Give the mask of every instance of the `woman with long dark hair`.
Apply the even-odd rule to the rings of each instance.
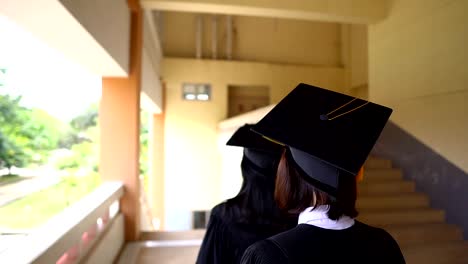
[[[277,167],[281,154],[281,147],[263,138],[250,130],[251,125],[245,125],[237,130],[227,144],[244,147],[241,167],[243,182],[239,193],[234,197],[216,206],[212,210],[206,233],[198,256],[197,263],[202,264],[209,263],[222,264],[239,263],[246,248],[257,241],[264,239],[295,226],[297,218],[282,214],[274,200],[275,177]]]
[[[300,84],[259,122],[251,129],[284,146],[277,173],[275,197],[280,207],[292,213],[299,213],[298,225],[292,229],[252,245],[246,251],[241,262],[246,264],[325,263],[390,263],[395,264],[406,263],[395,239],[383,229],[372,227],[356,220],[358,213],[355,207],[357,192],[356,180],[362,172],[362,167],[391,113],[391,109],[370,102],[320,88],[304,84]]]

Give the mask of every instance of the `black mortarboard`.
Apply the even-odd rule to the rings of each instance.
[[[347,175],[355,175],[359,172],[392,112],[392,109],[367,101],[329,90],[301,83],[283,99],[261,120],[251,129],[267,138],[289,147],[291,157],[299,168],[308,176],[307,180],[323,191],[335,196],[340,176]]]
[[[277,144],[273,143],[257,133],[256,133],[251,130],[254,125],[250,124],[245,124],[237,129],[232,136],[227,142],[226,145],[233,146],[237,146],[252,149],[260,150],[270,152],[281,152],[282,147]]]
[[[266,139],[262,136],[254,132],[250,129],[254,126],[251,124],[245,124],[234,132],[232,136],[225,145],[244,147],[244,155],[252,162],[259,167],[264,168],[271,167],[271,163],[278,161],[282,152],[283,147],[270,141]]]

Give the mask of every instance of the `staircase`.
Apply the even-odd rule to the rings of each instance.
[[[358,186],[358,194],[357,206],[359,213],[358,220],[373,226],[381,227],[388,231],[398,242],[408,264],[457,264],[468,263],[468,243],[463,240],[462,230],[456,226],[446,224],[444,211],[430,208],[429,199],[426,195],[416,192],[414,183],[403,179],[401,170],[392,167],[391,161],[377,158],[370,158],[365,165],[364,179]],[[194,263],[198,253],[198,249],[204,234],[204,230],[194,230],[178,232],[155,232],[143,233],[141,239],[144,241],[128,243],[118,263],[123,264],[129,264],[136,263],[140,264],[153,263],[169,263],[173,264]]]
[[[468,263],[468,243],[463,240],[462,230],[456,226],[446,224],[444,211],[430,208],[428,196],[416,192],[414,182],[403,179],[401,170],[392,167],[391,161],[377,158],[371,158],[366,162],[364,179],[358,186],[358,197],[357,206],[359,213],[358,220],[371,225],[381,227],[388,231],[398,242],[408,264],[419,263],[429,264]]]

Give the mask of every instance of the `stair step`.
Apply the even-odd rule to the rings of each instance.
[[[434,242],[447,242],[462,241],[463,237],[462,230],[458,227],[454,225],[444,224],[418,224],[416,225],[394,226],[385,227],[385,230],[390,233],[400,246],[405,246],[419,244],[424,244]]]
[[[195,263],[200,247],[201,246],[181,246],[179,247],[156,247],[146,248],[144,247],[140,250],[137,264],[169,263],[172,264],[178,264]]]
[[[369,169],[372,168],[392,168],[392,164],[391,160],[379,158],[373,157],[371,157],[366,160],[364,167]]]
[[[418,264],[422,263],[427,264],[455,264],[468,263],[468,242],[448,242],[446,243],[436,243],[426,244],[414,246],[403,247],[402,250],[404,256],[407,264]]]
[[[414,209],[412,210],[393,210],[395,211],[387,210],[362,210],[358,216],[358,220],[367,224],[375,226],[402,225],[409,224],[416,224],[443,223],[445,220],[445,214],[443,210],[427,209]]]
[[[404,194],[384,196],[359,196],[356,203],[357,210],[364,209],[403,209],[424,208],[429,206],[429,199],[426,195],[418,193],[410,193],[408,194]]]
[[[147,240],[165,240],[163,241],[172,240],[186,240],[199,239],[203,239],[206,230],[204,229],[193,229],[195,230],[173,231],[160,231],[142,232],[139,239],[144,241]]]
[[[358,195],[380,195],[393,194],[410,193],[415,191],[415,186],[414,182],[410,181],[404,181],[400,180],[400,181],[370,182],[363,182],[358,185]]]
[[[392,168],[394,169],[366,169],[364,172],[364,178],[363,182],[367,182],[372,181],[372,182],[377,181],[385,181],[398,180],[402,180],[403,178],[401,169],[396,169]]]

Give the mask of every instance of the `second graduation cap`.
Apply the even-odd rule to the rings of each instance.
[[[244,147],[244,155],[252,162],[258,167],[263,168],[269,168],[273,166],[279,159],[282,153],[283,147],[268,140],[263,137],[257,133],[254,132],[250,129],[254,126],[251,124],[245,124],[237,129],[232,136],[225,145]]]
[[[339,177],[345,177],[356,176],[363,165],[392,112],[390,108],[367,101],[329,90],[301,83],[283,99],[261,120],[251,129],[269,139],[288,147],[293,160],[306,175],[308,181],[323,191],[335,197],[339,182]]]
[[[233,146],[237,146],[256,150],[275,153],[281,153],[282,147],[266,139],[257,133],[256,133],[251,130],[254,125],[250,124],[245,124],[237,129],[231,137],[227,142],[226,145]]]

